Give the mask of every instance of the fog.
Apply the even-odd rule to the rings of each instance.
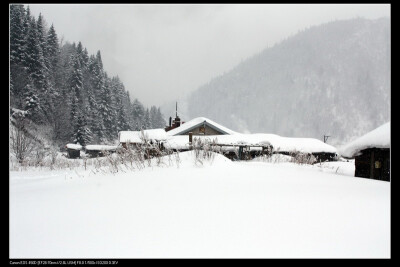
[[[243,60],[310,26],[330,21],[357,17],[374,18],[390,15],[390,4],[384,4],[185,4],[47,4],[30,4],[31,14],[37,17],[41,12],[49,26],[53,23],[60,40],[71,42],[81,42],[91,55],[101,50],[105,70],[112,76],[118,75],[131,95],[146,105],[161,105],[193,91],[213,78],[230,70]]]

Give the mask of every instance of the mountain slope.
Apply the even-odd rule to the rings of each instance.
[[[239,64],[231,71],[214,79],[191,94],[188,98],[188,111],[191,117],[202,116],[208,117],[234,130],[245,132],[267,132],[286,136],[323,138],[324,134],[331,135],[330,142],[338,144],[346,142],[369,131],[390,120],[390,22],[388,18],[369,20],[358,18],[350,20],[330,22],[319,26],[314,26],[295,35]]]

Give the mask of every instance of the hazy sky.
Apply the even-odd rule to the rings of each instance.
[[[228,71],[243,60],[275,44],[285,38],[307,27],[338,19],[345,19],[357,17],[374,18],[390,15],[390,4],[232,4],[95,4],[30,4],[31,13],[37,17],[41,12],[49,26],[53,23],[59,38],[63,37],[64,41],[75,42],[81,41],[91,55],[101,50],[104,67],[110,76],[118,75],[131,95],[137,98],[146,106],[159,105],[175,100],[180,96],[196,89],[213,78]]]

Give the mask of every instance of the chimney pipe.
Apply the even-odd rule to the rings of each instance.
[[[169,127],[171,127],[172,119],[172,117],[169,117]]]

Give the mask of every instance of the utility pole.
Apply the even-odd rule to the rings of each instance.
[[[326,143],[326,142],[330,136],[324,135],[324,143]]]

